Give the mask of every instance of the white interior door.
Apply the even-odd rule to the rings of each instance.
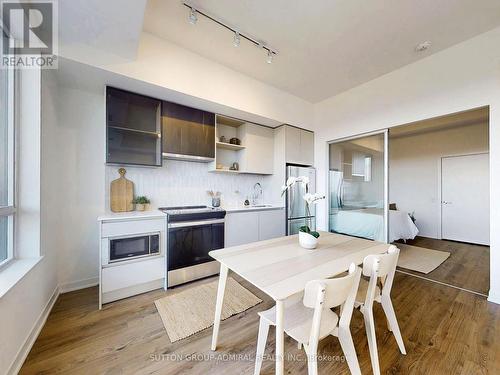
[[[489,154],[484,154],[468,155],[442,158],[442,197],[441,201],[442,223],[442,238],[465,242],[489,245]]]

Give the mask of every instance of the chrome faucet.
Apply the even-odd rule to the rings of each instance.
[[[253,187],[252,204],[253,205],[257,204],[259,196],[261,200],[263,195],[263,190],[261,185],[258,181]]]

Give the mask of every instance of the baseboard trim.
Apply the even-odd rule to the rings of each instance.
[[[49,300],[40,314],[38,318],[34,324],[29,334],[24,343],[18,352],[7,373],[13,375],[18,374],[28,355],[32,347],[45,324],[48,317],[52,309],[60,294],[59,287],[56,287]]]
[[[500,296],[499,294],[494,292],[495,291],[490,290],[489,293],[488,297],[488,301],[492,303],[499,304],[500,306]]]
[[[9,375],[13,375],[18,374],[36,340],[45,324],[48,317],[52,309],[60,294],[61,294],[98,285],[99,279],[96,277],[59,285],[55,289],[44,308],[37,319],[24,343],[18,352],[7,373]]]
[[[99,278],[97,277],[93,277],[95,278],[90,278],[72,282],[61,284],[59,286],[59,293],[61,294],[86,288],[95,286],[99,284]]]

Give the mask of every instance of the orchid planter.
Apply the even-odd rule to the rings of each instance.
[[[299,183],[303,185],[305,189],[305,194],[303,198],[305,202],[306,216],[310,218],[310,205],[318,203],[318,202],[326,197],[317,193],[313,194],[309,193],[309,181],[308,177],[302,176],[298,177],[291,177],[287,180],[286,185],[282,187],[282,197],[294,184]],[[305,225],[300,227],[299,232],[299,242],[300,246],[306,249],[315,249],[318,244],[319,233],[310,229],[310,223],[308,218],[305,218]]]
[[[314,236],[310,233],[299,231],[299,243],[301,247],[307,249],[311,250],[316,248],[318,243],[318,238]]]

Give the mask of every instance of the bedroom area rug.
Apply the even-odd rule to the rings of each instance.
[[[218,278],[208,283],[201,285],[195,286],[189,289],[162,298],[155,301],[155,305],[161,318],[170,340],[172,343],[190,336],[212,326],[215,312],[215,307],[218,284]],[[234,315],[241,313],[262,302],[258,297],[242,286],[235,280],[231,277],[227,277],[221,320],[224,320]]]
[[[398,262],[399,267],[427,274],[434,270],[438,267],[450,256],[450,252],[439,251],[405,244],[397,243],[396,245],[400,250]]]

